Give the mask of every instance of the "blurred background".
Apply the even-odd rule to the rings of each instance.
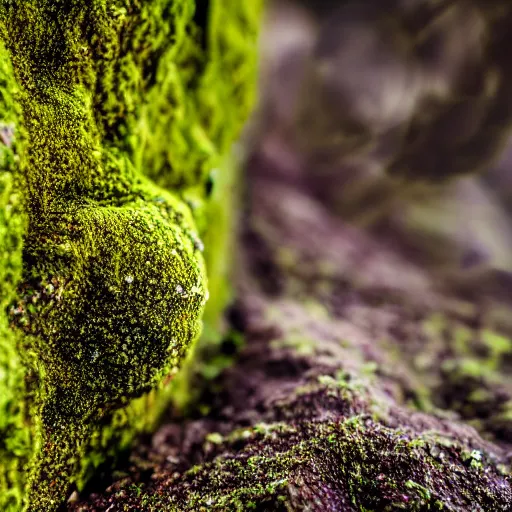
[[[307,0],[273,0],[267,10],[264,33],[261,38],[261,91],[259,109],[249,128],[252,162],[248,172],[269,173],[274,181],[298,187],[346,223],[364,231],[433,272],[442,281],[463,289],[480,285],[508,298],[512,273],[512,145],[510,135],[512,111],[512,14],[508,2],[459,0],[365,0],[361,1]]]

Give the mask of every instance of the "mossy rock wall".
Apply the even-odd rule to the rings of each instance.
[[[226,166],[230,148],[252,106],[259,4],[214,0],[196,5],[190,0],[45,1],[0,1],[0,9],[0,497],[0,510],[55,510],[73,483],[80,488],[98,465],[141,431],[151,428],[170,395],[169,381],[200,334],[205,302],[210,332],[217,328],[217,316],[228,295],[224,262],[231,229],[229,214],[233,166]]]

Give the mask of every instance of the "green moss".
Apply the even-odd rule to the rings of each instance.
[[[506,413],[512,392],[510,384],[508,364],[512,347],[511,341],[506,334],[508,330],[494,320],[492,315],[485,314],[481,326],[475,327],[477,313],[473,311],[473,321],[465,322],[461,319],[464,315],[439,312],[430,316],[423,324],[422,333],[426,338],[426,344],[417,345],[414,362],[422,383],[427,383],[429,399],[434,406],[457,412],[464,420],[468,421],[488,438],[505,441],[510,437],[511,422]]]
[[[22,206],[22,201],[17,177],[13,173],[19,161],[16,138],[13,127],[16,126],[19,114],[16,104],[16,86],[13,78],[12,69],[4,47],[0,41],[0,246],[0,507],[4,510],[20,510],[23,496],[23,465],[31,455],[31,431],[23,427],[28,410],[27,402],[19,398],[25,396],[24,369],[16,348],[19,337],[9,326],[9,322],[5,312],[15,296],[16,285],[21,275],[21,260],[22,236],[26,221]]]
[[[213,326],[226,297],[226,268],[219,268],[229,239],[230,178],[223,178],[213,195],[208,184],[214,166],[220,166],[251,105],[258,6],[242,7],[233,2],[211,2],[203,46],[200,31],[193,23],[194,3],[188,0],[121,0],[105,2],[33,0],[0,3],[0,75],[1,129],[15,125],[20,138],[16,148],[0,140],[0,227],[2,307],[0,314],[0,485],[0,509],[19,511],[24,496],[27,511],[55,510],[73,481],[80,487],[99,463],[121,446],[128,444],[136,432],[151,426],[169,396],[169,388],[151,391],[165,378],[173,375],[201,330],[201,319],[208,294],[202,236],[208,241],[207,261],[214,274],[210,288],[215,298],[209,318]],[[20,469],[28,463],[27,481]]]
[[[490,330],[483,330],[481,337],[483,342],[487,347],[489,355],[487,365],[493,370],[499,370],[503,360],[506,355],[512,354],[512,341],[511,339]]]
[[[185,360],[184,367],[173,384],[174,402],[183,409],[200,395],[194,376],[197,372],[202,373],[203,365],[197,366],[197,360],[212,359],[212,346],[219,346],[225,328],[222,311],[233,296],[229,283],[236,251],[234,235],[237,231],[238,196],[236,192],[239,184],[238,168],[244,156],[238,144],[231,150],[234,138],[238,136],[255,100],[257,60],[257,39],[264,0],[245,2],[234,0],[209,0],[210,17],[207,31],[203,73],[197,80],[187,80],[174,88],[175,73],[166,82],[170,88],[162,92],[171,94],[170,90],[181,91],[179,97],[186,98],[179,112],[167,108],[165,112],[175,131],[176,148],[171,155],[173,169],[187,169],[191,167],[201,170],[201,187],[184,187],[182,194],[194,213],[205,248],[204,254],[208,271],[210,295],[204,314],[204,330],[195,353]],[[150,171],[150,175],[159,183],[167,187],[177,184],[175,173]],[[199,134],[205,143],[205,151],[194,150],[194,134]],[[162,114],[156,101],[151,103],[153,111],[152,118],[159,118]],[[154,134],[155,141],[165,139],[167,133],[164,127],[161,134]],[[210,189],[207,202],[200,198],[205,186]],[[156,153],[148,152],[149,158]],[[162,148],[169,151],[165,143]]]

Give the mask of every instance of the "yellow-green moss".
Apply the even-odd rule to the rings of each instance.
[[[9,60],[6,55],[4,46],[0,44],[0,229],[0,507],[4,510],[20,510],[22,501],[23,473],[23,465],[30,456],[31,450],[31,430],[24,428],[24,419],[27,414],[28,402],[22,398],[25,396],[24,369],[16,348],[18,336],[9,326],[8,318],[5,312],[15,296],[15,288],[21,273],[21,258],[22,234],[25,227],[25,219],[22,207],[17,178],[13,173],[18,163],[15,127],[19,114],[16,107],[16,89]]]
[[[7,510],[53,511],[64,498],[72,481],[81,486],[97,465],[118,446],[127,444],[136,432],[151,426],[169,391],[149,391],[175,371],[201,329],[201,318],[208,295],[202,236],[208,241],[206,260],[214,273],[210,319],[213,327],[226,297],[225,268],[220,265],[229,240],[230,178],[226,176],[211,185],[214,169],[221,165],[251,106],[259,1],[250,7],[216,0],[209,4],[208,26],[195,26],[193,0],[119,0],[111,2],[76,0],[0,1],[0,84],[0,129],[16,127],[17,145],[0,140],[0,276],[2,289],[0,319],[0,509]]]

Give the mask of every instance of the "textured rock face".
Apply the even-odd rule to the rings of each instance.
[[[152,424],[169,391],[147,393],[173,376],[201,330],[201,321],[208,295],[205,259],[214,268],[222,258],[229,225],[225,220],[208,230],[210,215],[225,215],[231,201],[223,179],[214,176],[213,169],[221,164],[234,136],[238,133],[251,105],[258,5],[248,8],[217,2],[204,2],[197,10],[189,0],[91,2],[38,0],[31,2],[0,2],[0,156],[2,217],[0,231],[2,287],[0,322],[0,509],[5,510],[54,510],[62,502],[72,481],[80,487],[94,469],[112,450]],[[218,309],[225,295],[221,271],[212,286],[213,310]],[[239,72],[240,83],[227,82],[224,76]],[[216,238],[204,255],[203,238]],[[219,55],[219,48],[227,44],[232,49]]]

